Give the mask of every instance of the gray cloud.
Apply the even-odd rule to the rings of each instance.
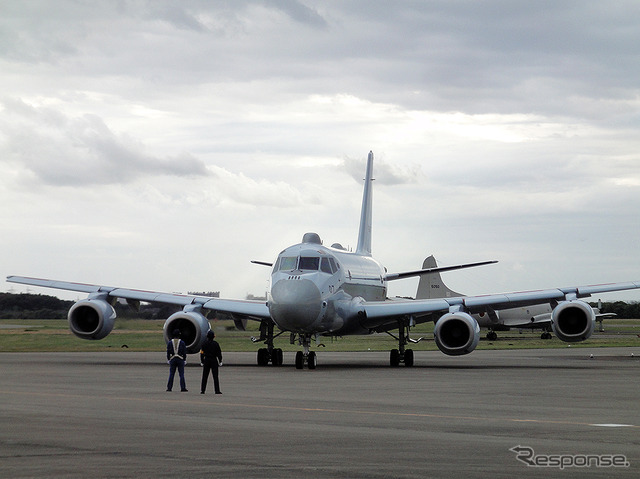
[[[402,166],[384,161],[384,159],[376,158],[374,164],[374,176],[376,184],[385,185],[399,185],[415,183],[424,177],[420,166],[415,164],[407,166]],[[343,169],[357,182],[363,183],[366,160],[350,158],[345,158],[340,166]]]
[[[316,9],[307,5],[302,2],[294,0],[278,0],[276,1],[262,1],[263,5],[268,8],[276,8],[281,10],[284,12],[294,20],[303,24],[309,25],[313,27],[326,28],[328,25],[327,21],[322,17]]]
[[[76,186],[130,182],[142,176],[170,175],[175,176],[207,176],[209,172],[203,162],[186,153],[175,157],[160,158],[147,154],[143,145],[124,134],[115,134],[99,116],[87,114],[80,117],[69,117],[50,107],[34,107],[20,101],[7,100],[2,103],[4,108],[0,117],[0,131],[4,137],[0,140],[0,155],[8,161],[21,166],[43,183],[53,185]]]
[[[0,21],[6,36],[0,42],[0,53],[13,61],[63,63],[70,76],[119,75],[135,76],[154,83],[159,92],[170,84],[193,84],[216,81],[226,82],[275,81],[294,76],[306,82],[293,87],[302,93],[350,93],[374,101],[398,104],[413,108],[476,113],[525,111],[547,114],[589,115],[593,120],[634,116],[632,110],[620,111],[620,101],[636,98],[640,64],[640,5],[635,1],[601,2],[391,2],[303,2],[283,1],[103,3],[93,4],[34,2],[11,4]]]

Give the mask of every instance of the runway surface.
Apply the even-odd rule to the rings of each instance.
[[[199,395],[200,366],[189,363],[186,373],[189,393],[165,392],[168,370],[163,353],[0,353],[0,477],[15,478],[157,477],[178,478],[287,478],[544,477],[640,477],[640,348],[581,349],[568,348],[552,350],[480,351],[456,359],[437,352],[418,352],[414,368],[388,368],[388,353],[319,353],[318,370],[294,370],[292,353],[285,353],[285,367],[255,367],[255,353],[227,353],[220,373],[223,395],[206,394]],[[540,465],[559,457],[576,462],[566,467],[532,467],[517,459],[516,446],[528,447]],[[595,457],[587,467],[577,467],[584,456],[596,456],[598,460],[624,457],[627,467],[597,467]]]

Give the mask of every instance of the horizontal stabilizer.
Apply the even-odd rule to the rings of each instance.
[[[273,265],[273,263],[260,261],[256,260],[251,260],[251,263],[265,266],[272,267]]]
[[[456,270],[491,264],[495,264],[499,261],[488,261],[464,264],[451,266],[430,268],[398,273],[389,274],[384,277],[388,281],[424,275],[434,273],[438,273],[447,271]]]

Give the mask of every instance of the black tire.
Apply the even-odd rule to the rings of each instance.
[[[283,354],[282,349],[278,348],[274,348],[272,351],[271,360],[272,365],[275,366],[281,366],[283,363]]]
[[[398,349],[392,349],[390,352],[390,363],[391,367],[398,367],[400,363],[400,354]]]
[[[296,354],[295,361],[295,365],[296,369],[303,369],[304,365],[304,356],[302,352],[300,351],[299,350]]]
[[[258,366],[264,366],[268,365],[269,359],[268,354],[268,350],[265,348],[260,348],[257,352],[257,362]]]
[[[317,356],[315,352],[311,351],[308,356],[308,368],[311,370],[316,369],[317,365]]]
[[[404,362],[405,366],[410,367],[414,366],[414,354],[412,349],[408,349],[406,350],[405,351],[404,358]]]

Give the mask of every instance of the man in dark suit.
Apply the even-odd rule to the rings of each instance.
[[[222,356],[221,349],[218,343],[214,339],[216,334],[210,329],[207,334],[207,338],[203,344],[200,353],[201,364],[203,365],[203,371],[201,385],[201,394],[205,394],[209,373],[211,371],[213,377],[215,394],[221,394],[218,375],[218,370],[222,363]]]
[[[173,386],[175,371],[178,370],[180,379],[181,392],[187,392],[186,384],[184,374],[184,368],[186,361],[186,345],[184,341],[180,339],[180,331],[177,329],[172,332],[172,339],[167,344],[167,360],[170,366],[170,372],[167,387],[167,391],[171,391]]]

